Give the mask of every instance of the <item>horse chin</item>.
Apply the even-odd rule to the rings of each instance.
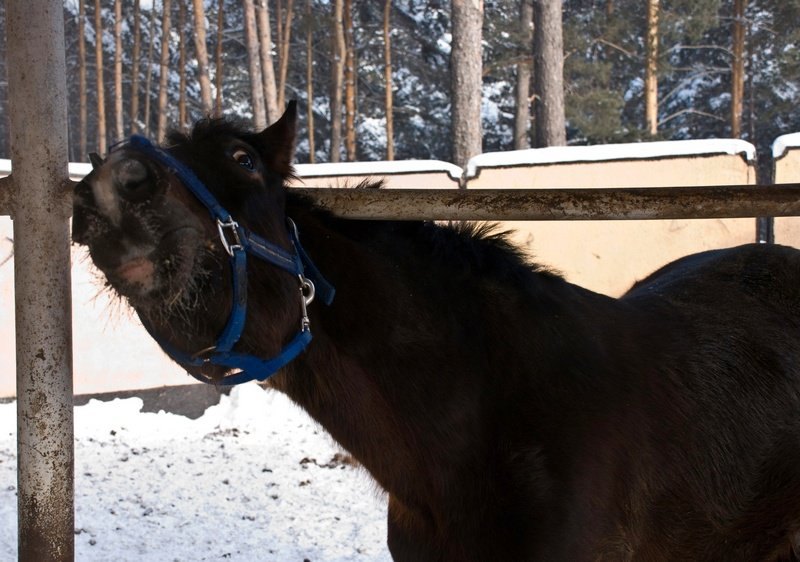
[[[167,316],[176,311],[185,314],[195,308],[200,300],[197,296],[210,270],[209,252],[205,251],[201,233],[193,228],[185,227],[171,231],[163,236],[155,248],[145,249],[134,252],[113,268],[106,268],[104,272],[110,287],[118,294],[126,299],[133,308],[151,318]]]
[[[151,292],[156,286],[156,267],[153,261],[148,257],[135,257],[124,262],[113,271],[113,277],[116,281],[114,285],[119,287],[118,292],[125,294],[146,294]]]

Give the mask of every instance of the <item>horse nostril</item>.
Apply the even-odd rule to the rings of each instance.
[[[128,159],[119,163],[114,172],[114,179],[117,187],[123,195],[133,196],[138,195],[145,195],[148,190],[146,182],[149,176],[148,169],[145,164],[136,159]]]

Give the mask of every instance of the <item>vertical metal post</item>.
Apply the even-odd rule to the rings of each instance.
[[[19,561],[74,560],[74,473],[70,278],[68,180],[67,108],[63,4],[60,0],[27,0],[7,2],[7,25],[10,120],[14,194],[12,217],[14,221],[18,436],[18,467]]]

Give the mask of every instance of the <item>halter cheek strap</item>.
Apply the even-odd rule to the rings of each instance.
[[[198,367],[209,364],[240,370],[218,381],[200,374],[190,373],[195,378],[206,383],[228,385],[235,385],[253,380],[264,381],[299,355],[312,340],[307,308],[316,295],[328,306],[334,301],[335,289],[320,273],[300,243],[298,232],[295,223],[287,217],[288,231],[294,252],[289,252],[240,226],[224,208],[190,168],[150,142],[145,136],[133,135],[127,145],[159,163],[176,176],[184,185],[208,210],[218,229],[221,244],[229,255],[232,277],[232,308],[227,321],[214,346],[191,354],[175,348],[156,334],[154,329],[142,318],[144,326],[165,352],[175,361],[185,366]],[[299,282],[299,296],[302,313],[300,331],[274,358],[264,359],[248,354],[236,352],[232,349],[241,337],[245,325],[247,308],[247,258],[248,254],[274,265],[297,277]]]

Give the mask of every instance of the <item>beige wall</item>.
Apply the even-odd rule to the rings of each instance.
[[[473,160],[465,175],[467,188],[504,188],[665,186],[755,183],[752,150],[742,142],[704,144],[685,141],[676,143],[648,143],[630,146],[600,147],[572,147],[482,155]],[[563,271],[570,280],[607,294],[621,294],[630,284],[666,262],[694,251],[749,242],[755,238],[755,219],[724,220],[639,221],[539,223],[505,223],[503,227],[516,229],[515,239],[533,253],[537,260]],[[191,378],[164,356],[125,304],[103,289],[102,279],[80,247],[72,252],[75,394],[138,389],[193,382]],[[388,187],[458,188],[461,170],[449,163],[429,161],[406,163],[371,163],[298,165],[307,186],[331,186],[352,185],[362,178],[384,176]],[[15,393],[13,277],[13,258],[0,267],[0,397],[11,396]],[[793,149],[776,162],[776,181],[800,181],[800,149]],[[12,252],[12,226],[9,217],[0,217],[0,263]],[[86,166],[69,170],[75,179],[86,172]],[[786,241],[790,234],[778,234]]]
[[[190,383],[195,381],[164,355],[156,343],[150,337],[127,305],[104,289],[102,276],[94,267],[84,249],[73,245],[72,253],[73,362],[75,376],[73,385],[75,394],[86,394],[139,389]],[[16,382],[14,310],[13,257],[0,266],[0,352],[0,397],[15,396]],[[11,254],[12,222],[8,217],[0,217],[0,263]]]
[[[103,279],[83,248],[72,247],[72,287],[75,394],[89,394],[197,383],[167,357],[144,329],[129,306],[103,288]],[[411,163],[398,163],[399,172],[394,174],[381,163],[374,167],[368,163],[333,165],[298,166],[313,178],[306,183],[310,186],[323,186],[353,185],[363,178],[385,175],[387,186],[445,188],[457,188],[460,168],[444,162],[424,161]],[[0,267],[0,382],[0,398],[14,396],[16,389],[13,268],[13,257]],[[12,222],[9,217],[0,217],[0,263],[12,254]],[[88,165],[70,165],[70,176],[77,181],[91,169]],[[364,169],[364,175],[344,177],[342,167],[353,169]],[[0,159],[0,177],[10,173],[10,162]],[[319,170],[330,175],[314,176]]]
[[[506,153],[497,161],[490,155],[480,155],[469,164],[467,188],[501,188],[650,187],[755,184],[754,149],[741,141],[720,141],[716,143],[689,141],[674,141],[670,143],[652,143],[652,150],[642,152],[642,144],[607,147],[562,147],[556,150],[538,149],[546,153],[537,155],[538,150],[518,151],[518,164],[514,164],[513,154]],[[661,266],[679,257],[702,250],[732,246],[755,241],[755,219],[740,219],[631,221],[505,222],[501,227],[514,230],[513,239],[528,250],[536,262],[545,264],[561,272],[570,281],[595,291],[618,297],[633,284]]]
[[[773,144],[774,177],[774,183],[800,183],[800,132],[780,137]],[[800,247],[800,218],[792,217],[776,218],[774,223],[776,243]]]
[[[313,164],[304,164],[295,166],[300,179],[290,184],[294,187],[352,187],[365,180],[374,181],[382,179],[386,188],[422,188],[439,189],[458,188],[462,172],[461,168],[446,162],[431,160],[413,161],[337,163]]]

